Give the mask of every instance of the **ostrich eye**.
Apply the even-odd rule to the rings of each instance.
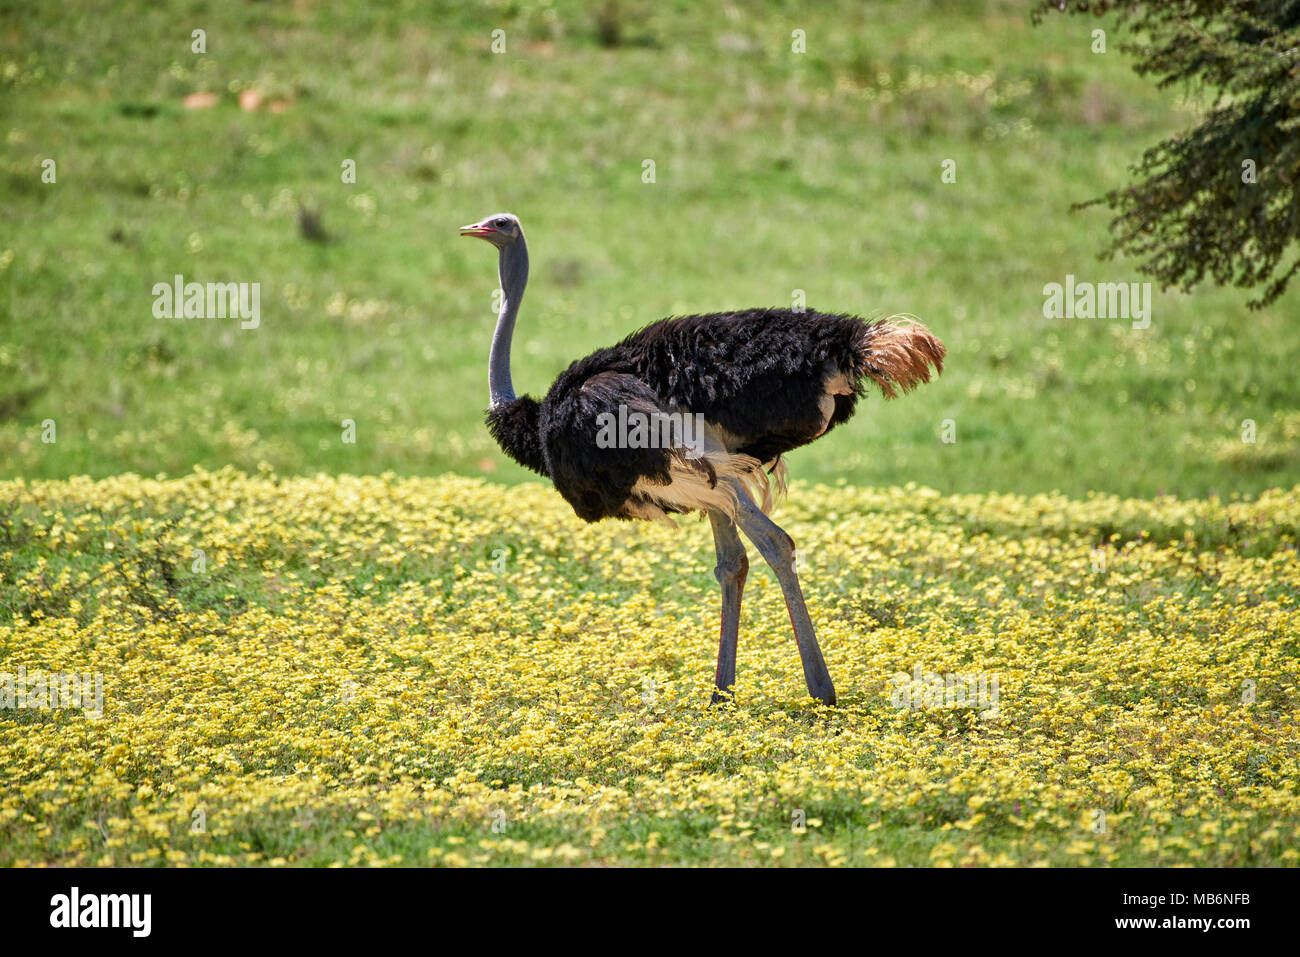
[[[508,220],[504,219],[499,219],[494,222],[494,226],[499,229],[505,229],[510,225]]]

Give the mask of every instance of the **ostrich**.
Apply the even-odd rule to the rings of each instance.
[[[836,696],[798,580],[794,540],[769,518],[772,481],[781,493],[785,487],[784,453],[811,442],[851,417],[870,380],[890,399],[941,372],[946,347],[920,323],[781,309],[757,309],[664,319],[576,362],[560,374],[542,401],[515,394],[510,371],[511,341],[530,265],[523,231],[517,216],[503,212],[461,228],[460,235],[485,239],[498,249],[502,302],[490,349],[488,430],[507,454],[521,465],[548,478],[581,519],[668,519],[674,513],[704,512],[712,525],[723,604],[713,703],[733,695],[740,608],[749,563],[738,530],[746,535],[773,570],[783,592],[810,695],[831,706]]]

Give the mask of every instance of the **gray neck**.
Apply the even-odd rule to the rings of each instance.
[[[517,240],[501,248],[499,259],[499,282],[504,297],[492,341],[489,364],[490,403],[493,407],[516,400],[510,370],[510,351],[515,322],[528,277],[529,262],[525,240],[521,231]]]

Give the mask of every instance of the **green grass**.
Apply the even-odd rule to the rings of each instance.
[[[1252,493],[1294,480],[1300,463],[1295,294],[1257,314],[1238,290],[1156,295],[1151,329],[1135,332],[1125,320],[1045,320],[1041,287],[1070,273],[1095,282],[1137,280],[1136,262],[1098,262],[1108,220],[1103,210],[1071,215],[1067,206],[1123,182],[1144,147],[1195,120],[1195,109],[1132,74],[1111,28],[1108,54],[1090,53],[1092,20],[1052,18],[1035,30],[1022,3],[621,4],[617,46],[591,4],[179,3],[5,4],[0,19],[0,476],[184,474],[195,465],[279,471],[481,475],[513,483],[525,475],[493,447],[481,424],[496,264],[489,248],[457,238],[456,226],[503,208],[520,214],[529,232],[534,268],[514,350],[516,386],[538,395],[567,363],[663,315],[790,302],[796,288],[822,311],[916,313],[949,345],[948,369],[939,381],[896,403],[868,402],[851,426],[790,457],[796,477],[877,485],[917,481],[945,491]],[[188,280],[261,282],[262,327],[247,332],[231,320],[155,320],[150,288],[179,272]],[[333,243],[308,243],[297,230],[299,204],[318,210]],[[242,111],[236,96],[247,87],[288,108]],[[200,90],[221,95],[213,109],[185,110],[181,99]],[[191,30],[207,31],[207,55],[190,53]],[[44,158],[57,160],[57,183],[40,182]],[[357,161],[356,185],[339,181],[344,159]],[[940,182],[942,160],[957,161],[957,183]],[[807,32],[807,54],[791,53],[793,29]],[[341,442],[342,419],[356,420],[357,443]],[[492,30],[505,30],[507,52],[490,53]],[[1241,442],[1242,420],[1257,422],[1257,442]],[[643,159],[656,160],[656,183],[641,182]],[[942,420],[955,421],[957,442],[940,442]],[[40,441],[44,421],[55,421],[57,442]]]

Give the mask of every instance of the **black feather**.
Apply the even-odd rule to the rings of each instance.
[[[601,448],[597,442],[599,417],[603,412],[617,417],[619,404],[626,406],[628,414],[638,412],[647,415],[668,411],[649,385],[630,373],[605,369],[585,374],[580,361],[559,377],[543,403],[540,424],[541,439],[547,467],[557,489],[583,520],[595,521],[620,514],[636,482],[642,478],[663,485],[670,481],[671,450],[662,448]]]
[[[504,451],[519,464],[544,476],[549,477],[542,452],[539,430],[540,405],[531,397],[526,395],[491,408],[485,413],[485,420],[490,433]]]

